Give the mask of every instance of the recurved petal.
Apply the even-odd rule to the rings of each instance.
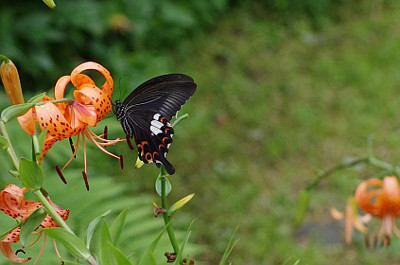
[[[18,209],[22,208],[22,205],[25,200],[24,193],[25,190],[13,184],[9,184],[5,189],[0,192],[0,204],[1,208],[5,210],[8,209]]]
[[[378,199],[377,203],[380,203],[381,207],[384,208],[385,212],[398,215],[400,211],[400,194],[399,183],[397,177],[393,176],[388,176],[384,178],[383,183],[383,192],[382,196],[378,197]]]
[[[12,249],[10,245],[10,243],[0,242],[0,248],[4,256],[11,261],[17,263],[23,263],[28,261],[32,258],[21,258],[16,255]]]
[[[81,73],[75,75],[75,72],[74,74],[73,84],[76,88],[80,88],[79,87],[86,84],[95,85],[95,82],[89,76],[85,74],[81,74]]]
[[[57,81],[54,89],[55,93],[55,99],[60,99],[64,98],[65,90],[65,89],[67,85],[71,80],[70,76],[68,75],[67,75],[60,77]]]
[[[24,219],[30,215],[34,210],[41,206],[40,202],[36,202],[25,200],[24,193],[28,190],[25,188],[20,188],[16,185],[10,184],[4,190],[0,192],[0,205],[1,211],[14,218],[22,217]]]
[[[344,218],[345,216],[344,212],[341,212],[339,211],[335,208],[330,208],[330,213],[333,218],[337,220],[340,220]]]
[[[89,61],[90,62],[85,62],[79,65],[72,71],[71,76],[71,80],[75,87],[79,88],[82,84],[81,80],[80,79],[79,74],[87,70],[95,70],[99,72],[103,75],[105,79],[105,83],[101,86],[101,90],[106,94],[109,99],[111,99],[113,91],[113,80],[110,73],[106,68],[99,64],[95,62]]]

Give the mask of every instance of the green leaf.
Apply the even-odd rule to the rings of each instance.
[[[87,230],[86,231],[86,246],[89,250],[90,249],[90,245],[93,234],[96,228],[100,221],[104,219],[104,217],[108,215],[111,211],[112,210],[109,210],[92,220],[88,226]]]
[[[222,258],[221,259],[219,265],[224,265],[226,262],[235,245],[237,244],[238,240],[238,239],[233,242],[233,240],[237,232],[238,228],[238,226],[237,226],[234,231],[234,232],[229,241],[226,248]]]
[[[13,105],[4,109],[2,113],[1,114],[1,118],[4,123],[6,123],[13,119],[26,113],[30,109],[35,106],[35,103],[23,103],[25,104],[21,104]]]
[[[184,249],[187,243],[191,233],[191,228],[194,222],[195,221],[192,221],[187,230],[187,234],[185,239],[180,248],[180,252],[178,254],[174,263],[175,265],[179,265],[183,259],[183,255]]]
[[[180,200],[176,202],[167,210],[167,214],[170,216],[180,209],[186,204],[193,198],[195,194],[193,193],[191,194],[190,194]]]
[[[158,195],[161,196],[161,186],[162,178],[165,178],[165,189],[166,196],[171,192],[172,186],[167,177],[165,175],[164,177],[160,174],[157,179],[155,183],[155,188]]]
[[[295,265],[299,264],[300,260],[298,259],[293,263],[292,264],[293,257],[289,257],[282,265],[291,265],[289,264]]]
[[[83,264],[75,261],[63,260],[63,265],[81,265]]]
[[[311,195],[309,191],[308,190],[304,190],[300,193],[296,208],[295,221],[295,225],[298,226],[303,222],[304,217],[306,213],[311,199]]]
[[[113,265],[115,264],[113,258],[112,251],[108,243],[109,242],[111,241],[110,231],[109,230],[107,223],[104,222],[103,225],[101,237],[101,264],[104,265]]]
[[[11,227],[7,230],[1,234],[0,233],[0,238],[4,238],[5,236],[16,228],[20,226],[21,226],[24,221],[20,221],[20,222],[15,223],[15,225]]]
[[[112,250],[114,254],[115,259],[116,257],[117,263],[119,265],[132,265],[132,264],[129,260],[119,249],[114,246],[113,246],[111,242],[108,242],[108,243]]]
[[[47,215],[46,211],[42,206],[31,213],[24,223],[21,227],[20,235],[20,239],[23,247],[27,245],[27,241],[32,232],[38,228],[38,227]]]
[[[153,255],[154,251],[164,232],[170,224],[171,223],[167,224],[153,241],[149,247],[147,249],[141,259],[138,265],[157,265]]]
[[[91,258],[91,256],[90,252],[86,247],[83,241],[80,239],[75,235],[62,228],[58,227],[54,227],[50,228],[47,228],[43,229],[43,232],[52,238],[62,243],[70,253],[77,257],[77,258],[81,258],[87,260]]]
[[[9,146],[8,140],[4,137],[1,135],[0,136],[0,147],[2,150],[6,150]]]
[[[33,103],[35,104],[41,101],[46,94],[46,92],[43,92],[43,93],[36,95],[31,98],[26,102],[29,103]]]
[[[118,242],[124,225],[127,213],[127,209],[124,209],[118,216],[111,225],[110,232],[112,239],[112,243],[113,245],[117,245]]]
[[[19,171],[20,179],[23,185],[30,190],[33,191],[39,190],[41,188],[44,178],[44,174],[40,165],[39,166],[36,162],[27,159],[21,158],[20,163]]]

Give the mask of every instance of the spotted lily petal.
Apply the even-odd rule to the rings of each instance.
[[[78,89],[74,91],[74,96],[77,100],[77,101],[82,103],[85,104],[92,104],[97,115],[97,121],[101,120],[111,111],[112,107],[111,102],[107,94],[103,92],[97,87],[94,85],[83,85]]]
[[[28,261],[32,258],[21,258],[16,255],[12,249],[10,243],[2,242],[0,242],[0,247],[1,251],[6,258],[13,262],[18,263],[23,263]]]
[[[30,135],[32,135],[35,131],[36,133],[36,129],[33,116],[33,111],[31,108],[28,112],[21,116],[17,117],[18,121],[21,126],[25,131],[27,133]]]
[[[26,188],[20,188],[16,185],[10,184],[5,189],[0,192],[0,210],[10,216],[14,218],[22,217],[23,220],[28,217],[33,211],[42,205],[38,202],[26,201],[24,195],[27,190]]]

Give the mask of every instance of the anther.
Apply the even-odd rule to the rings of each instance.
[[[108,138],[108,128],[106,125],[104,128],[104,136],[103,136],[106,141]],[[107,146],[104,146],[105,149]]]
[[[134,148],[130,140],[130,139],[129,135],[126,135],[126,137],[127,143],[130,149],[133,150]]]
[[[72,139],[73,138],[69,137],[69,141],[71,149],[73,154],[75,153],[75,150]],[[73,157],[76,158],[76,155]]]
[[[83,178],[85,183],[86,188],[89,192],[89,186],[86,172],[84,171],[82,171]]]
[[[120,161],[120,165],[121,169],[123,169],[123,165],[124,167],[123,162],[123,157],[121,153],[119,157]]]
[[[56,166],[56,170],[59,176],[64,183],[67,184],[67,182],[58,166],[57,164]]]

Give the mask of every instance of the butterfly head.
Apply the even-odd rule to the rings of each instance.
[[[116,116],[117,120],[122,120],[126,115],[126,109],[124,105],[118,100],[113,104],[114,106],[114,112]]]

